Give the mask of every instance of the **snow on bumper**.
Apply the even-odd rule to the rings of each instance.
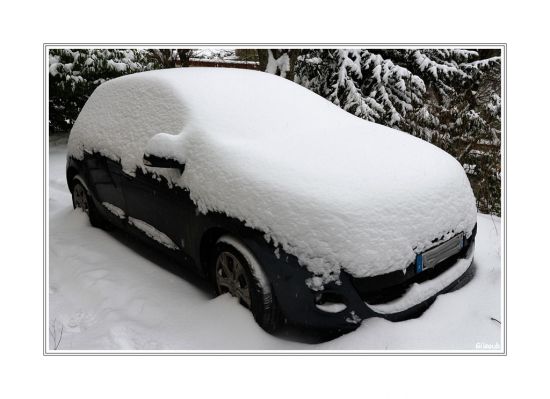
[[[428,300],[448,287],[465,273],[471,265],[473,261],[475,243],[472,243],[465,258],[459,258],[453,266],[433,279],[420,283],[414,283],[403,296],[395,300],[382,304],[372,305],[365,302],[368,308],[381,315],[393,314],[403,312]]]

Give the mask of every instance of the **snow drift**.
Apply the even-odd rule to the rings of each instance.
[[[341,268],[360,278],[407,268],[416,255],[434,245],[434,239],[465,232],[468,237],[476,222],[475,199],[462,166],[447,153],[430,144],[405,133],[362,120],[342,110],[328,101],[292,82],[266,73],[245,70],[205,68],[184,68],[134,74],[109,81],[99,86],[84,107],[70,135],[69,155],[82,160],[85,151],[97,151],[121,163],[124,170],[131,175],[137,167],[164,175],[174,184],[188,188],[192,198],[201,212],[217,211],[242,220],[249,226],[264,232],[267,239],[297,257],[302,264],[319,277],[309,282],[315,286],[337,279]],[[176,170],[152,168],[142,165],[144,152],[176,159],[186,164],[185,172],[180,175]]]

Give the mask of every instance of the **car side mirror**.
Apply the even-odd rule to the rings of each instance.
[[[181,162],[174,159],[162,157],[151,154],[145,153],[143,157],[143,161],[144,165],[152,167],[161,168],[167,168],[178,169],[182,174],[185,168],[185,164],[181,163]]]
[[[183,173],[185,166],[181,156],[182,154],[181,148],[182,146],[179,135],[173,135],[165,133],[157,133],[148,142],[144,151],[143,164],[150,167],[172,169],[176,169]]]

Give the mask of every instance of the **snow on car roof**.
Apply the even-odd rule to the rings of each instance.
[[[98,87],[86,104],[76,122],[69,139],[69,154],[81,160],[85,151],[96,151],[121,162],[123,169],[131,174],[137,168],[150,169],[141,162],[145,152],[175,158],[187,164],[183,174],[170,170],[155,169],[156,173],[165,175],[173,183],[187,188],[201,212],[217,211],[242,220],[249,226],[264,232],[267,238],[298,258],[301,263],[318,276],[307,284],[319,288],[326,282],[337,279],[342,269],[360,278],[406,268],[415,258],[415,254],[432,246],[434,238],[453,235],[464,230],[468,236],[476,223],[475,199],[462,166],[448,154],[434,146],[408,134],[360,119],[297,84],[271,74],[249,70],[214,68],[180,68],[134,74],[109,81]]]

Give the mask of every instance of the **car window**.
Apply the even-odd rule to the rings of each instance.
[[[126,77],[107,82],[98,87],[86,104],[76,122],[71,134],[69,142],[69,152],[77,155],[84,150],[98,152],[114,160],[120,161],[123,171],[132,173],[136,167],[142,165],[142,158],[147,142],[151,137],[160,132],[171,134],[178,134],[184,128],[184,107],[180,100],[169,86],[157,79],[141,80],[133,79],[131,75]]]

